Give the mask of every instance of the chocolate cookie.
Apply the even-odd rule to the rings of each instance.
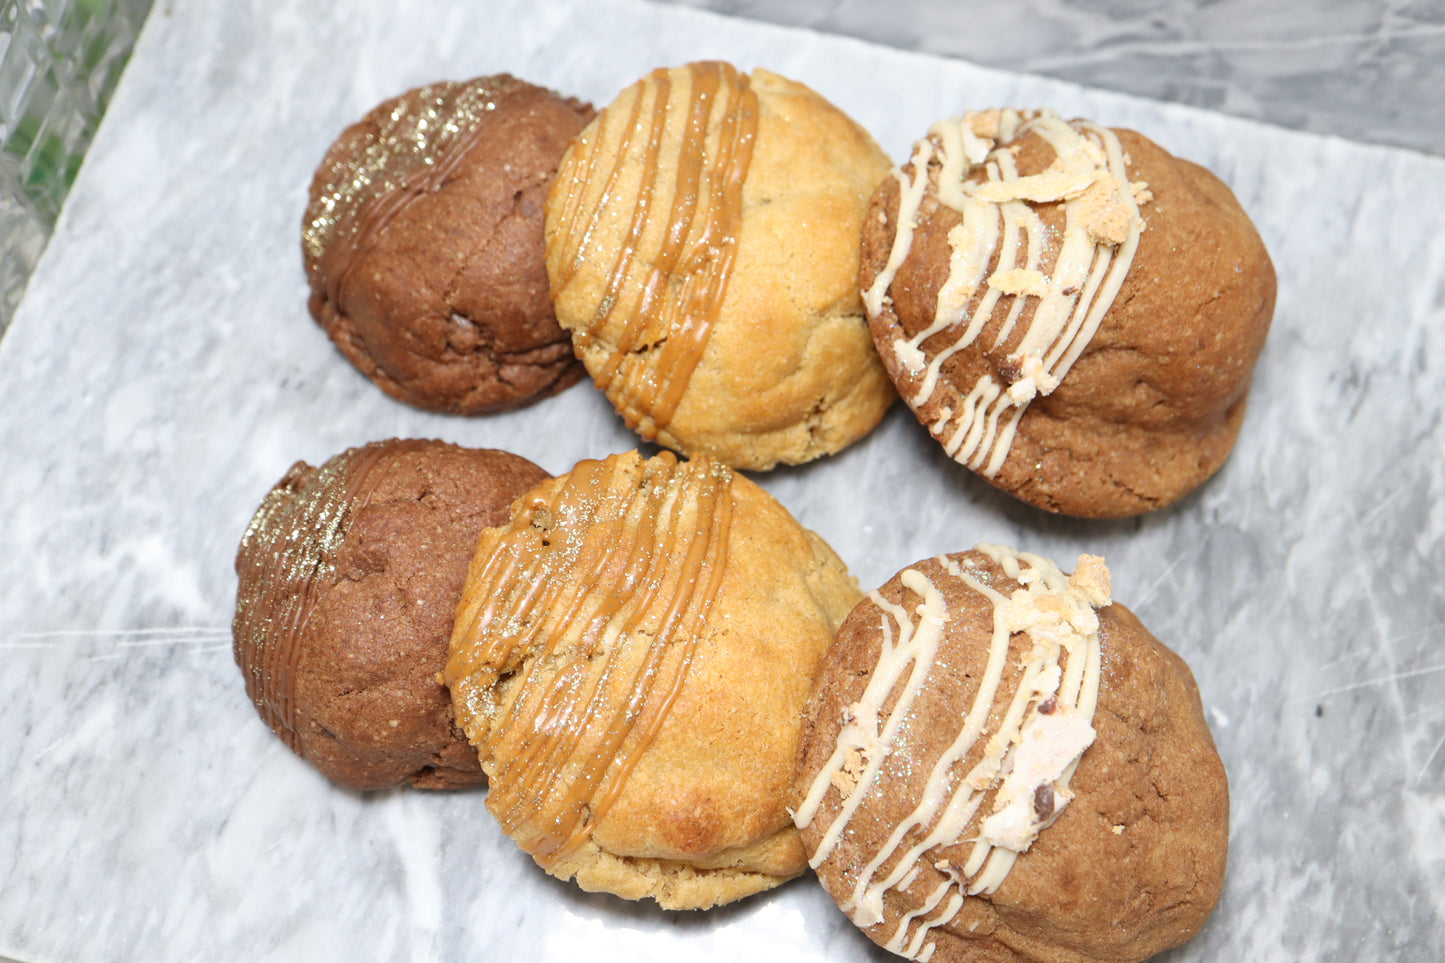
[[[242,670],[248,695],[267,724],[291,747],[333,781],[357,789],[377,789],[405,783],[426,788],[449,788],[485,782],[476,754],[453,721],[449,694],[440,681],[455,609],[480,530],[507,520],[512,499],[548,474],[524,459],[501,451],[467,449],[437,441],[391,440],[349,450],[317,468],[298,462],[263,500],[240,545],[236,561],[239,584],[233,631],[235,657]]]
[[[880,185],[864,228],[862,278],[875,342],[901,395],[949,454],[996,486],[1046,510],[1087,517],[1124,516],[1163,507],[1195,488],[1222,465],[1240,429],[1252,372],[1272,318],[1276,288],[1274,269],[1260,237],[1228,188],[1204,168],[1174,157],[1141,135],[1038,112],[977,112],[935,124],[908,164]]]
[[[726,64],[711,62],[655,71],[622,92],[574,142],[564,159],[547,207],[547,264],[558,316],[593,378],[632,430],[684,454],[709,454],[735,467],[754,469],[804,462],[841,449],[873,429],[895,396],[870,341],[857,284],[859,231],[869,196],[889,166],[886,157],[863,129],[809,88],[761,69],[748,76]]]
[[[872,941],[918,960],[1068,963],[1141,960],[1196,934],[1220,898],[1228,840],[1228,789],[1192,676],[1182,660],[1159,643],[1125,607],[1110,602],[1109,577],[1101,559],[1085,555],[1071,577],[1047,560],[994,545],[927,561],[902,571],[851,612],[822,671],[805,720],[796,816],[815,869],[830,894]]]
[[[346,357],[388,394],[423,409],[477,415],[517,407],[576,383],[583,371],[552,311],[544,264],[542,207],[569,139],[594,115],[590,107],[504,74],[460,83],[440,83],[418,88],[378,106],[339,136],[316,171],[303,224],[303,254],[311,288],[310,311]]]
[[[570,473],[539,485],[518,501],[511,523],[483,532],[458,612],[446,673],[459,721],[477,747],[490,780],[487,806],[508,834],[550,874],[631,899],[650,897],[671,909],[706,908],[766,889],[804,872],[806,857],[785,806],[795,769],[800,717],[815,671],[840,621],[861,595],[834,552],[757,485],[706,457],[682,464],[669,452],[647,460],[633,452],[578,464]]]

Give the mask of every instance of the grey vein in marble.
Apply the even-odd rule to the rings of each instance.
[[[1434,0],[1331,0],[1283,4],[1269,0],[1167,0],[1157,3],[1024,0],[1008,3],[951,3],[938,0],[892,0],[884,5],[866,0],[667,0],[743,17],[846,34],[904,49],[954,57],[1002,69],[1041,74],[1078,83],[1205,108],[1303,130],[1445,154],[1445,3]]]

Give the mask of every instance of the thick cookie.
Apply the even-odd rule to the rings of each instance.
[[[587,889],[656,900],[667,909],[706,908],[775,886],[805,870],[803,849],[785,806],[795,770],[801,712],[816,669],[839,623],[861,595],[838,557],[761,488],[706,457],[682,464],[669,452],[647,460],[634,452],[579,464],[568,474],[543,483],[519,500],[510,524],[483,533],[457,616],[446,674],[459,720],[478,749],[489,778],[487,805],[507,833],[547,871]]]
[[[437,678],[445,663],[454,612],[480,530],[507,520],[511,500],[548,474],[524,459],[501,451],[467,449],[435,441],[391,440],[349,450],[317,468],[298,462],[264,499],[244,536],[237,555],[238,595],[233,630],[235,657],[243,673],[248,695],[267,724],[293,749],[335,782],[356,789],[377,789],[405,783],[432,789],[484,783],[476,753],[453,722],[449,693]]]
[[[460,83],[440,83],[416,89],[378,106],[339,136],[316,171],[303,224],[303,254],[311,290],[310,311],[345,356],[388,394],[423,409],[475,415],[517,407],[576,383],[583,371],[552,311],[544,265],[543,206],[564,149],[593,114],[592,108],[504,74]]]
[[[917,145],[911,162],[880,185],[864,228],[862,278],[874,339],[900,394],[950,455],[1005,491],[1049,511],[1088,517],[1125,516],[1163,507],[1195,488],[1222,465],[1240,428],[1254,363],[1265,341],[1275,302],[1275,272],[1260,237],[1228,188],[1204,168],[1172,156],[1139,134],[1038,112],[990,111],[938,122]]]
[[[996,546],[981,546],[975,551],[928,560],[902,571],[851,612],[822,671],[806,719],[796,817],[821,883],[870,939],[903,956],[921,960],[1063,963],[1140,960],[1196,934],[1220,898],[1228,840],[1228,788],[1190,671],[1121,605],[1110,604],[1108,572],[1099,558],[1084,556],[1072,577],[1044,559]]]
[[[895,396],[868,336],[857,283],[859,231],[868,198],[889,164],[868,133],[812,90],[764,70],[745,75],[725,63],[708,62],[655,71],[621,93],[574,142],[562,164],[547,206],[547,265],[557,312],[594,380],[638,434],[686,454],[708,454],[734,467],[754,469],[804,462],[839,450],[873,429]]]

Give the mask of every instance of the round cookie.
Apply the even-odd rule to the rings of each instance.
[[[356,789],[379,789],[406,783],[425,788],[450,788],[484,783],[477,755],[453,721],[449,694],[437,677],[444,665],[455,609],[480,530],[507,520],[511,500],[548,474],[521,457],[500,451],[468,449],[436,441],[389,440],[346,451],[317,468],[298,461],[266,497],[252,519],[237,553],[238,593],[233,629],[235,655],[249,695],[263,719],[291,748],[335,782]]]
[[[1050,112],[992,111],[941,121],[917,144],[911,161],[880,184],[864,228],[861,277],[875,342],[900,394],[949,455],[1003,490],[1048,511],[1088,517],[1126,516],[1160,508],[1193,490],[1223,464],[1241,425],[1252,371],[1271,321],[1277,287],[1273,267],[1259,235],[1228,188],[1204,168],[1174,157],[1133,130],[1112,130],[1084,121],[1065,122]]]
[[[595,382],[638,434],[684,454],[708,454],[734,467],[753,469],[800,463],[837,451],[871,431],[896,396],[873,350],[858,292],[856,261],[863,210],[889,162],[868,133],[811,89],[762,69],[745,75],[726,63],[709,62],[656,70],[624,91],[572,142],[547,204],[547,264],[557,315]]]
[[[983,544],[973,551],[924,561],[901,572],[851,612],[822,671],[805,722],[795,817],[823,886],[869,938],[900,955],[922,960],[1063,963],[1140,960],[1198,933],[1220,896],[1228,843],[1228,787],[1190,670],[1121,605],[1110,604],[1108,571],[1098,557],[1084,556],[1071,577],[1043,558]]]
[[[447,82],[420,87],[378,106],[339,136],[316,171],[302,227],[303,254],[311,292],[309,310],[345,356],[388,395],[426,410],[479,415],[517,407],[576,383],[583,372],[552,312],[544,264],[542,207],[569,139],[593,116],[592,108],[506,74],[461,83]]]
[[[510,523],[483,533],[457,616],[446,673],[458,720],[476,745],[489,778],[488,808],[518,845],[551,875],[631,899],[650,897],[668,909],[703,909],[770,888],[805,871],[805,855],[785,805],[795,771],[800,719],[815,669],[860,592],[835,553],[757,485],[706,457],[681,464],[669,451],[648,460],[635,452],[579,463],[570,473],[537,486],[520,500]]]

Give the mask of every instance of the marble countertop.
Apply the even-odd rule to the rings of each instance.
[[[423,436],[514,450],[552,471],[636,444],[598,393],[585,384],[522,412],[479,420],[427,415],[386,399],[343,360],[306,314],[297,230],[308,178],[333,136],[375,103],[416,84],[506,70],[601,103],[651,67],[711,56],[807,81],[866,125],[895,159],[931,121],[971,106],[1041,104],[1139,130],[1221,174],[1256,220],[1280,272],[1279,306],[1237,449],[1218,477],[1176,507],[1139,520],[1100,523],[1053,518],[1006,499],[950,463],[901,408],[865,441],[826,461],[757,478],[874,586],[913,560],[996,540],[1070,560],[1083,550],[1105,554],[1115,573],[1115,595],[1193,666],[1232,786],[1231,858],[1224,899],[1204,933],[1168,961],[1439,960],[1445,952],[1445,619],[1445,234],[1445,160],[886,47],[639,0],[427,2],[405,20],[379,0],[336,6],[300,0],[158,3],[0,353],[0,739],[0,956],[26,961],[246,959],[513,959],[884,960],[808,878],[716,912],[681,915],[582,892],[544,876],[501,835],[475,793],[346,793],[328,784],[268,733],[247,701],[230,650],[234,549],[256,503],[295,459],[316,462],[374,437]]]
[[[943,0],[833,0],[669,0],[743,17],[846,34],[902,49],[960,58],[979,65],[1049,76],[1082,84],[1194,106],[1296,129],[1445,155],[1445,3],[1440,0],[1323,0],[1283,4],[1266,0],[1157,0],[1147,3],[1112,2],[1062,3],[1057,0],[1019,0],[996,4],[954,3]]]

